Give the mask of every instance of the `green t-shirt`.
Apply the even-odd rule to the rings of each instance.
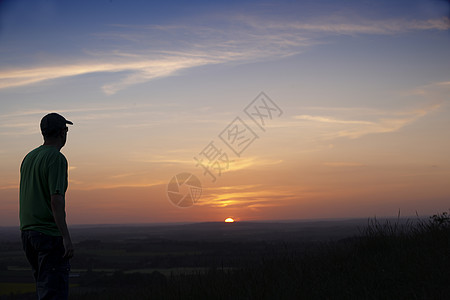
[[[33,230],[54,236],[62,236],[55,222],[51,207],[51,195],[56,194],[61,194],[64,198],[68,183],[67,179],[68,177],[67,170],[68,166],[66,158],[57,148],[52,146],[42,145],[26,155],[21,165],[20,172],[20,196],[19,194],[20,210],[19,216],[21,230]]]

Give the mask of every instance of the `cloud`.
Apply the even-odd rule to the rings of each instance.
[[[107,73],[132,72],[132,74],[127,76],[118,83],[104,85],[103,89],[106,94],[112,94],[131,85],[147,81],[156,78],[165,77],[171,75],[180,70],[202,65],[209,63],[213,63],[212,59],[202,58],[176,57],[153,59],[144,59],[123,63],[119,62],[113,63],[93,63],[71,64],[52,66],[37,67],[25,69],[20,69],[4,70],[0,72],[0,89],[28,85],[48,80],[99,72]]]
[[[433,97],[438,99],[443,102],[447,102],[450,100],[448,96],[450,89],[450,81],[441,81],[439,82],[435,82],[424,85],[410,90],[404,91],[401,94],[404,96],[409,96],[416,95],[426,97]]]
[[[229,164],[229,168],[226,170],[224,170],[224,174],[225,173],[251,168],[253,169],[257,167],[269,166],[272,165],[279,164],[283,162],[282,160],[278,160],[266,159],[259,157],[243,157],[238,159],[232,160],[230,160]]]
[[[168,166],[175,165],[181,165],[200,168],[200,165],[196,165],[197,163],[194,157],[200,159],[204,156],[199,155],[197,150],[191,152],[185,149],[184,149],[182,154],[172,155],[153,155],[150,158],[148,153],[134,153],[129,161],[135,162],[146,163],[158,165],[164,165]],[[243,157],[241,158],[228,160],[228,165],[224,162],[220,163],[221,169],[221,174],[229,173],[251,168],[253,169],[279,164],[283,162],[282,160],[275,160],[258,157]],[[207,165],[211,168],[218,167],[212,165],[213,163]],[[207,164],[206,159],[205,162]]]
[[[303,52],[306,48],[326,42],[322,35],[398,34],[412,31],[435,30],[449,30],[449,18],[423,20],[362,20],[349,22],[347,19],[317,20],[306,22],[284,20],[276,21],[265,18],[240,17],[231,17],[226,27],[198,26],[182,26],[175,24],[167,26],[154,25],[140,26],[115,24],[110,27],[115,29],[113,31],[93,34],[97,38],[110,40],[112,44],[106,49],[86,49],[83,57],[69,63],[55,64],[44,63],[38,66],[3,69],[0,73],[0,89],[19,87],[56,79],[95,73],[117,73],[120,79],[105,84],[101,87],[104,93],[110,95],[128,87],[159,78],[177,75],[181,71],[201,66],[224,63],[243,63],[284,57]]]
[[[331,20],[331,22],[327,16],[327,20],[314,21],[309,23],[300,21],[287,23],[276,22],[256,20],[249,20],[248,24],[255,28],[266,29],[293,30],[305,32],[312,32],[338,34],[352,35],[363,34],[368,34],[389,35],[403,33],[412,31],[433,30],[446,30],[450,29],[450,22],[449,18],[445,17],[439,19],[419,20],[392,19],[384,20],[361,20],[358,22],[349,22],[338,17],[335,17],[336,20]]]
[[[161,110],[170,107],[175,107],[170,103],[163,103],[159,104],[120,105],[114,105],[106,107],[103,106],[99,107],[95,106],[79,108],[51,109],[63,115],[68,119],[74,122],[74,127],[81,124],[85,125],[92,122],[103,122],[128,117],[132,120],[136,119],[142,114],[142,120],[148,118],[149,114],[156,115],[162,114]],[[0,114],[0,135],[6,135],[15,136],[35,134],[39,131],[39,121],[44,115],[50,112],[49,110],[42,110],[29,110],[15,111],[4,114]],[[144,123],[140,121],[140,127],[147,126],[153,126],[153,123],[146,122]],[[173,120],[165,118],[163,121],[161,118],[157,121],[159,125],[162,121],[173,122]],[[128,128],[124,124],[123,128]],[[129,124],[131,128],[134,125]],[[119,128],[122,126],[116,126]]]
[[[324,162],[323,165],[330,167],[337,167],[335,168],[344,167],[360,167],[364,166],[364,164],[355,162]]]
[[[180,57],[171,57],[164,59],[158,60],[142,61],[137,64],[139,65],[125,66],[124,67],[123,71],[132,71],[134,72],[119,81],[114,83],[104,85],[102,88],[106,94],[113,94],[120,90],[136,84],[146,82],[156,78],[161,78],[176,74],[176,72],[186,69],[219,62],[213,58],[207,58],[209,57],[202,58]]]
[[[280,206],[284,205],[283,201],[297,199],[298,195],[293,194],[287,191],[286,187],[278,187],[274,186],[269,189],[267,188],[261,188],[261,185],[238,185],[234,186],[231,186],[205,189],[200,201],[196,205],[200,206],[236,208],[247,208],[270,207]]]
[[[442,105],[438,104],[431,104],[421,108],[410,110],[391,112],[393,111],[386,111],[365,109],[349,108],[343,111],[351,111],[359,116],[363,115],[369,120],[362,120],[342,119],[325,115],[302,115],[294,116],[294,119],[302,121],[311,122],[328,125],[326,134],[328,138],[345,137],[353,139],[359,138],[366,135],[380,133],[386,133],[398,131],[405,126],[418,120],[422,117],[437,109]],[[328,109],[336,115],[336,110],[332,108]],[[322,109],[326,111],[327,107]],[[359,109],[360,113],[356,113]]]
[[[295,116],[296,119],[314,121],[329,123],[342,124],[357,124],[370,125],[374,125],[374,122],[367,121],[353,120],[340,120],[329,117],[320,116],[302,115],[298,115],[300,116]]]
[[[1,184],[0,186],[0,190],[12,190],[10,189],[18,190],[19,186],[19,184],[15,184],[11,183],[13,184]]]

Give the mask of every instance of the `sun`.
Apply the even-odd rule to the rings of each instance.
[[[230,218],[225,219],[224,223],[225,222],[228,223],[232,223],[236,221],[234,219],[229,217]]]

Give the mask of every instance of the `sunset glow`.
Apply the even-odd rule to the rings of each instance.
[[[407,215],[428,215],[447,210],[450,197],[450,140],[448,136],[450,129],[450,49],[448,9],[445,1],[339,1],[176,1],[172,3],[147,1],[32,1],[26,5],[18,1],[6,1],[0,10],[0,145],[0,226],[16,226],[18,222],[18,197],[19,169],[23,156],[42,143],[39,121],[48,112],[58,112],[74,123],[69,130],[67,143],[61,151],[69,161],[69,187],[66,198],[68,224],[196,222],[218,221],[229,215],[248,220],[272,220],[363,217]]]
[[[236,221],[232,218],[227,218],[226,220],[225,218],[225,223],[233,223]]]

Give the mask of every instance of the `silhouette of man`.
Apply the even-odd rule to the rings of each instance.
[[[68,280],[70,267],[69,259],[73,257],[73,247],[70,235],[67,227],[65,209],[65,193],[67,189],[68,167],[67,160],[60,150],[66,143],[68,129],[67,124],[74,124],[57,113],[50,113],[42,118],[40,126],[44,141],[42,145],[28,153],[23,160],[20,169],[20,191],[19,195],[20,209],[19,213],[21,234],[24,251],[33,271],[38,299],[68,299]]]

